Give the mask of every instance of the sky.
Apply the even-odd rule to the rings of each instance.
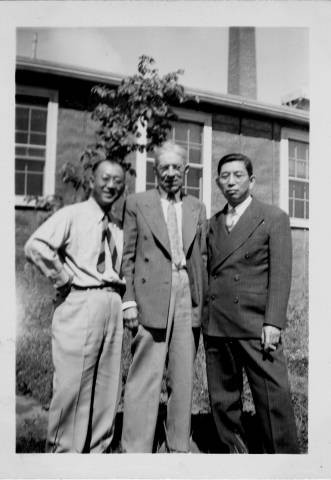
[[[32,57],[34,33],[39,34],[35,58],[121,74],[131,74],[136,71],[139,55],[145,54],[153,57],[156,61],[156,66],[162,74],[181,68],[185,72],[180,80],[182,84],[188,87],[219,93],[227,93],[228,27],[111,27],[107,28],[17,28],[17,55]],[[257,94],[257,100],[273,104],[280,104],[283,96],[302,89],[308,93],[309,85],[308,28],[256,28]]]

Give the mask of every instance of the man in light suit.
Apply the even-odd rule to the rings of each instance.
[[[230,154],[219,160],[217,184],[228,202],[224,209],[210,219],[208,242],[209,300],[209,316],[203,326],[205,341],[208,383],[212,412],[219,437],[229,453],[248,453],[241,417],[242,413],[241,395],[243,386],[242,368],[245,369],[252,392],[264,453],[298,453],[298,445],[289,387],[287,370],[281,342],[281,331],[285,325],[288,300],[290,290],[292,257],[291,244],[291,234],[288,215],[277,207],[261,203],[250,195],[255,180],[251,161],[247,156],[240,154]]]
[[[122,446],[124,452],[152,452],[164,369],[167,364],[167,383],[168,395],[166,429],[166,449],[170,452],[189,452],[193,376],[193,366],[196,350],[207,274],[204,268],[203,256],[206,252],[205,245],[205,225],[206,215],[204,205],[196,198],[182,193],[183,178],[188,168],[185,161],[183,148],[171,142],[166,142],[156,153],[154,169],[158,185],[157,189],[127,196],[124,219],[124,241],[122,271],[128,285],[124,298],[127,307],[124,313],[124,325],[133,331],[132,347],[133,357],[125,389]]]

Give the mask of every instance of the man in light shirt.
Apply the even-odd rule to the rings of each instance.
[[[291,246],[291,234],[288,215],[276,206],[265,204],[251,197],[251,190],[255,181],[252,164],[247,156],[240,154],[228,154],[219,161],[217,183],[228,202],[224,209],[210,219],[208,237],[209,303],[209,315],[203,326],[205,342],[208,383],[212,412],[218,434],[225,451],[229,453],[248,453],[241,417],[242,413],[241,397],[243,385],[242,369],[245,369],[253,397],[259,429],[255,434],[260,437],[264,453],[299,453],[287,371],[281,340],[281,332],[286,322],[286,314],[291,282],[292,251]]]
[[[156,153],[154,169],[158,185],[156,189],[128,196],[126,203],[124,219],[124,240],[122,270],[128,287],[123,300],[132,305],[124,311],[124,325],[133,331],[132,348],[133,358],[125,388],[122,445],[123,451],[129,453],[137,452],[152,453],[164,370],[167,365],[167,380],[168,394],[166,430],[166,450],[170,452],[189,452],[193,376],[193,366],[196,350],[207,278],[203,258],[205,254],[205,207],[198,199],[182,192],[183,179],[188,167],[185,162],[185,150],[171,142],[166,142]]]
[[[59,210],[40,226],[27,242],[25,248],[26,255],[54,285],[64,302],[55,309],[52,325],[52,352],[54,368],[53,393],[50,408],[46,452],[104,452],[109,448],[113,435],[115,418],[121,391],[121,356],[123,329],[122,306],[121,297],[125,289],[125,282],[120,276],[123,236],[120,221],[111,215],[112,205],[124,191],[125,173],[121,165],[111,160],[103,160],[94,165],[90,182],[91,194],[87,201],[67,206]]]

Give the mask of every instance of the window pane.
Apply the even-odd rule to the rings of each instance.
[[[306,178],[306,162],[301,161],[297,161],[297,169],[296,176],[299,178]]]
[[[29,147],[28,152],[29,157],[36,157],[45,158],[45,154],[46,152],[45,148],[30,148]]]
[[[202,176],[202,172],[201,169],[193,168],[192,167],[188,170],[186,183],[188,187],[192,187],[199,188],[200,186],[200,180]]]
[[[15,155],[18,156],[18,155],[22,156],[26,156],[28,151],[28,148],[26,147],[17,147],[16,145],[15,151]]]
[[[146,169],[146,179],[147,183],[151,183],[154,184],[155,177],[153,167],[153,163],[148,161],[147,160]]]
[[[307,160],[308,158],[308,144],[301,142],[297,142],[297,157],[298,159]]]
[[[194,196],[197,198],[200,198],[199,191],[199,190],[191,188],[187,188],[186,191],[187,194]]]
[[[42,161],[27,160],[22,158],[16,158],[15,167],[16,170],[19,171],[39,172],[43,172],[44,166],[44,162]]]
[[[23,132],[16,132],[15,139],[15,141],[16,143],[25,144],[28,142],[28,134]]]
[[[30,144],[35,145],[46,145],[46,135],[44,134],[36,134],[34,133],[30,135]]]
[[[31,131],[40,132],[46,132],[46,130],[47,112],[45,110],[37,109],[32,109],[31,114]]]
[[[293,217],[294,215],[294,202],[292,198],[290,198],[289,201],[289,213],[290,217]]]
[[[292,158],[296,158],[296,142],[291,140],[289,140],[289,157]]]
[[[304,218],[304,202],[300,200],[296,200],[295,203],[295,207],[294,216],[297,218]]]
[[[175,140],[176,142],[178,141],[187,142],[187,133],[188,129],[186,124],[184,123],[179,122],[175,122],[174,127],[175,136]]]
[[[189,126],[189,138],[190,142],[193,142],[201,144],[201,141],[202,129],[201,125],[193,123],[190,123]]]
[[[21,107],[17,106],[16,109],[16,129],[21,130],[28,130],[29,111],[27,107]]]
[[[43,177],[41,174],[33,173],[27,175],[27,195],[42,195]]]
[[[15,194],[18,195],[25,195],[24,188],[24,177],[25,177],[24,173],[17,173],[16,171],[15,178]]]
[[[151,183],[146,183],[146,190],[149,190],[155,188],[154,182],[153,184]]]
[[[192,163],[201,164],[201,151],[199,147],[199,149],[191,148],[189,152],[189,162]]]
[[[289,190],[289,196],[292,197],[301,199],[305,198],[306,187],[306,183],[304,182],[294,181],[290,181]]]
[[[295,177],[295,161],[291,159],[289,159],[289,176],[294,177]]]

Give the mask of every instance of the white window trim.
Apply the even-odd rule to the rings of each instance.
[[[47,111],[46,140],[46,153],[43,186],[43,197],[54,195],[55,191],[56,169],[56,155],[57,133],[58,109],[58,91],[48,89],[26,86],[16,86],[16,94],[21,95],[26,95],[34,97],[44,97],[48,98]],[[35,202],[33,201],[28,202],[25,196],[21,195],[15,195],[15,205],[20,206],[31,207],[35,206]]]
[[[280,145],[280,190],[280,207],[289,214],[289,140],[303,141],[304,142],[309,143],[309,133],[307,132],[288,128],[284,128],[282,131]],[[309,219],[290,218],[290,223],[291,227],[309,229]]]
[[[203,201],[206,207],[207,217],[210,217],[211,213],[211,186],[212,176],[211,169],[212,147],[212,116],[209,114],[201,112],[196,112],[191,110],[185,109],[174,108],[174,112],[178,115],[178,120],[185,121],[196,122],[203,125],[202,140],[202,156],[203,180],[202,185],[203,197]],[[146,169],[147,155],[145,151],[144,153],[136,152],[136,184],[135,186],[136,192],[141,192],[146,190]]]

